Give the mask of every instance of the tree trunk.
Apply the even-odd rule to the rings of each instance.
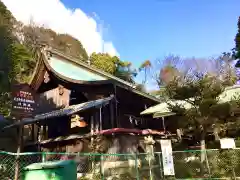
[[[205,173],[208,173],[209,177],[210,175],[211,177],[210,172],[207,156],[206,147],[205,141],[206,135],[205,130],[207,129],[204,127],[202,127],[201,136],[200,142],[201,146],[201,165],[200,167],[201,171],[201,175],[202,177],[206,175]]]

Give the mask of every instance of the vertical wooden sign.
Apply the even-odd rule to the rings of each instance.
[[[16,84],[18,85],[14,85],[12,89],[12,110],[11,114],[16,118],[25,118],[33,116],[36,108],[36,94],[33,89],[32,90],[28,84]]]
[[[24,118],[30,117],[34,116],[34,114],[36,107],[36,95],[33,89],[32,90],[28,84],[17,84],[12,87],[12,109],[11,113],[12,117],[14,117],[19,121],[20,121]],[[16,160],[15,167],[15,180],[18,180],[19,176],[19,157],[20,159],[19,153],[21,152],[22,144],[23,128],[21,125],[18,129],[18,143]]]

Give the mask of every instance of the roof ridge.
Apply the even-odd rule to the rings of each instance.
[[[98,73],[100,74],[98,75],[102,75],[106,77],[114,80],[118,82],[123,85],[128,86],[125,88],[130,88],[138,94],[149,98],[154,100],[160,102],[160,99],[148,93],[140,91],[137,88],[136,90],[136,85],[133,84],[123,80],[115,76],[105,72],[87,64],[87,63],[80,61],[76,60],[78,59],[69,55],[67,55],[55,49],[50,47],[46,48],[45,46],[44,50],[45,52],[49,52],[60,56],[70,61],[71,62],[84,67]]]

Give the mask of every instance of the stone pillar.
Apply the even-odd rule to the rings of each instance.
[[[150,180],[154,179],[153,178],[152,167],[152,163],[154,159],[154,151],[153,147],[154,149],[153,145],[155,144],[155,141],[154,141],[152,136],[149,135],[149,136],[144,137],[144,143],[146,147],[146,151],[147,155],[146,158],[149,163],[149,172]]]

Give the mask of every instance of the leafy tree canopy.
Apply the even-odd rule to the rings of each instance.
[[[25,26],[19,22],[18,23],[18,32],[24,36],[24,44],[30,49],[34,48],[37,44],[42,43],[48,44],[50,46],[62,52],[77,58],[82,61],[87,61],[88,57],[87,53],[80,41],[73,37],[67,34],[58,34],[54,31],[53,30],[42,27],[35,25],[33,21],[31,21],[29,26]]]
[[[2,2],[0,2],[0,54],[1,52],[0,61],[0,65],[1,63],[0,70],[0,111],[3,115],[7,115],[9,113],[8,111],[8,107],[6,103],[9,99],[10,85],[11,81],[14,77],[15,73],[12,67],[13,67],[15,62],[12,58],[12,56],[14,52],[14,36],[13,38],[12,33],[13,26],[12,24],[13,18],[10,13]]]
[[[179,126],[184,128],[186,132],[193,132],[192,135],[196,137],[200,141],[205,139],[206,134],[210,132],[214,133],[216,138],[222,133],[224,128],[226,124],[226,119],[232,119],[231,115],[234,108],[239,105],[228,103],[219,104],[219,95],[223,92],[226,87],[234,85],[236,81],[236,77],[235,70],[231,65],[229,60],[224,56],[218,57],[220,58],[209,60],[205,60],[204,66],[200,66],[203,60],[199,61],[195,59],[190,59],[182,61],[177,61],[183,63],[182,65],[176,64],[172,64],[171,67],[175,67],[178,72],[176,76],[168,82],[165,86],[165,93],[163,94],[167,96],[166,100],[167,99],[178,100],[182,100],[187,103],[191,104],[192,108],[188,109],[180,105],[173,105],[169,104],[170,109],[178,115],[180,120],[179,122]],[[191,68],[186,69],[184,63],[191,64]],[[167,68],[169,65],[167,62]]]
[[[104,71],[122,79],[129,82],[134,83],[135,83],[133,78],[137,75],[137,74],[136,70],[132,70],[131,65],[133,65],[129,62],[120,60],[120,58],[116,56],[113,56],[113,57],[106,53],[93,53],[90,57],[90,61],[91,65]]]
[[[90,57],[90,61],[91,65],[104,71],[108,73],[113,74],[116,72],[118,63],[120,62],[120,60],[119,58],[115,56],[113,57],[106,53],[92,53],[92,55]]]
[[[0,65],[1,63],[0,70],[0,113],[4,115],[9,115],[11,103],[10,100],[11,84],[14,82],[23,82],[27,80],[29,68],[33,68],[33,64],[30,62],[32,61],[31,54],[24,45],[19,42],[19,40],[14,33],[16,20],[7,9],[5,5],[0,1],[0,54],[1,52],[0,61]]]
[[[150,60],[146,60],[140,65],[139,70],[139,72],[143,71],[144,73],[144,77],[143,84],[146,84],[147,80],[147,77],[149,72],[152,67],[152,64]]]

